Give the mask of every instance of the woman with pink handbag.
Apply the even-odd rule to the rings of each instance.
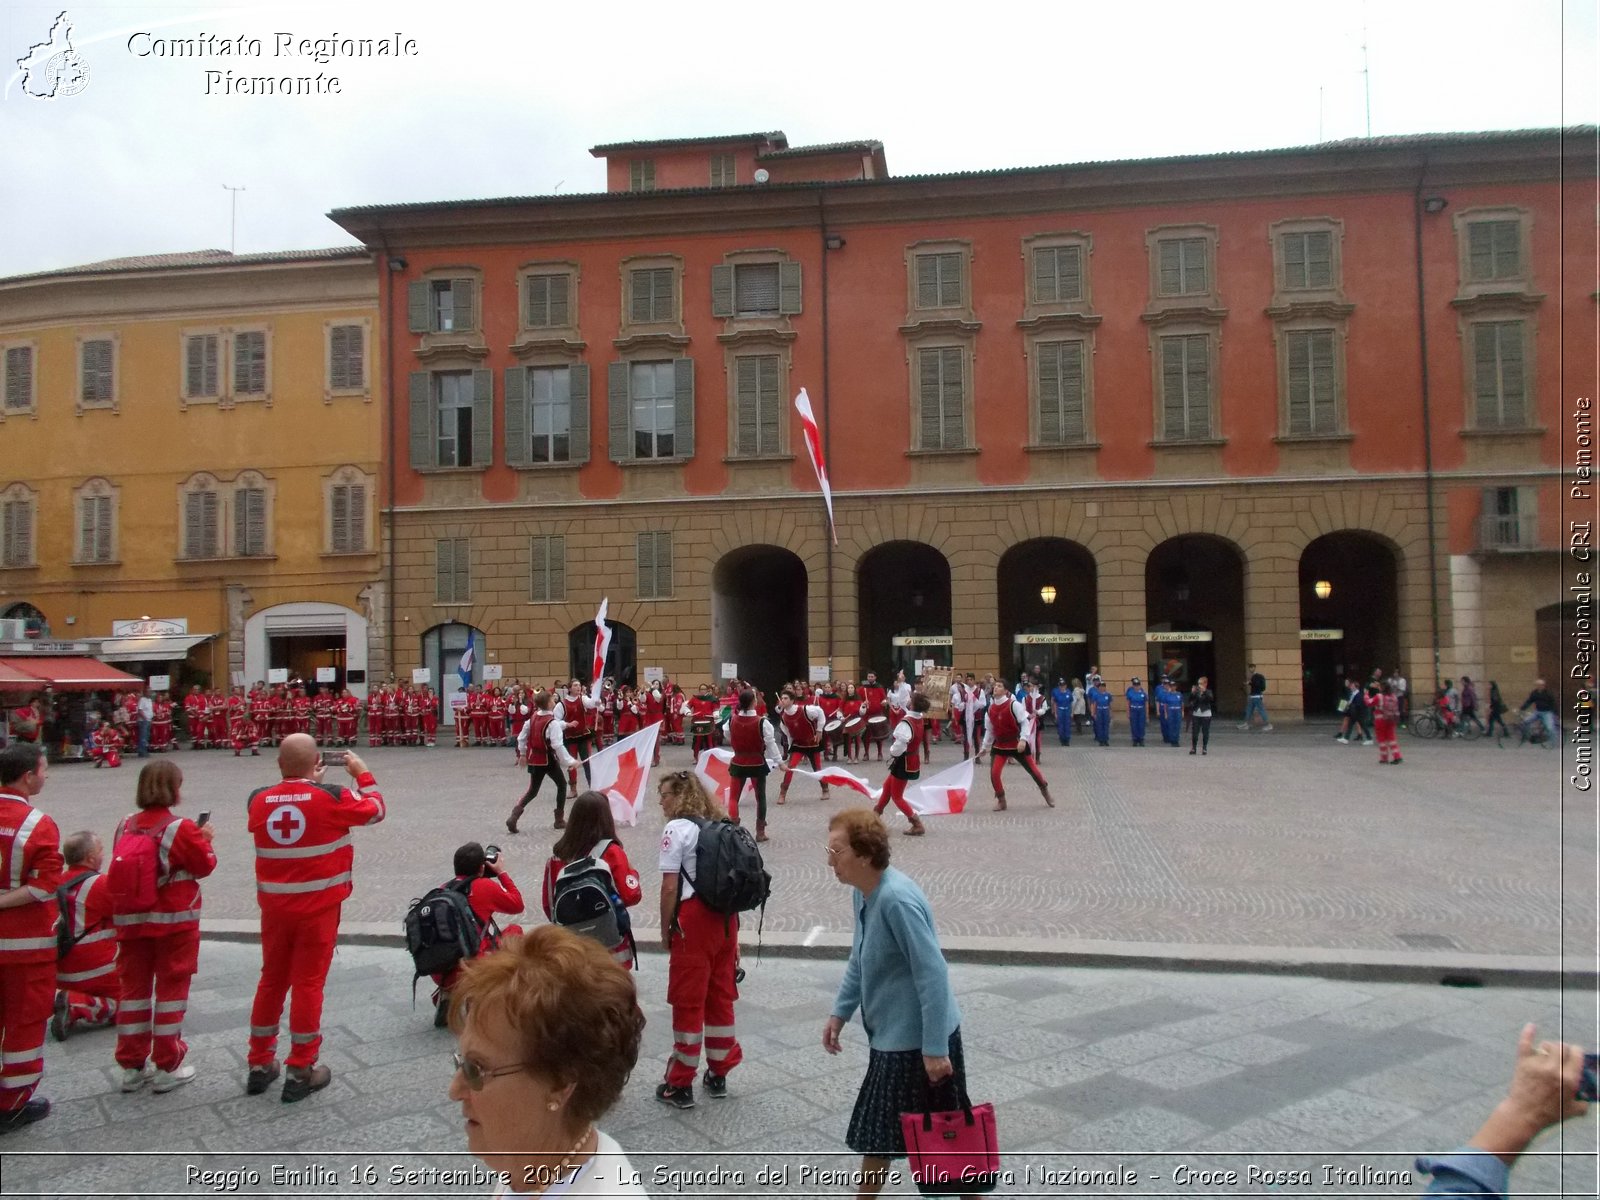
[[[841,1052],[840,1031],[858,1010],[869,1041],[869,1062],[847,1132],[847,1146],[863,1155],[857,1197],[875,1197],[883,1189],[892,1160],[911,1155],[911,1169],[920,1189],[928,1194],[972,1194],[992,1190],[999,1165],[992,1106],[967,1103],[958,1009],[926,896],[909,877],[891,867],[888,829],[872,810],[854,809],[836,813],[829,822],[827,858],[837,880],[854,888],[854,942],[844,978],[822,1036],[823,1048],[832,1055]],[[919,1140],[925,1124],[940,1153],[922,1157],[907,1138]],[[935,1112],[956,1106],[936,1101],[953,1095],[960,1107],[953,1112]]]

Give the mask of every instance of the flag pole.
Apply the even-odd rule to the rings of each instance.
[[[830,253],[825,206],[825,187],[818,191],[821,274],[822,393],[821,398],[823,428],[822,433],[825,460],[831,463],[829,297],[828,274]],[[834,547],[836,534],[833,515],[830,509],[825,511],[826,528],[824,541],[825,557],[826,625],[827,659],[831,681],[834,672],[835,638]]]

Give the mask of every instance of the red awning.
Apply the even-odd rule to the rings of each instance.
[[[42,656],[0,658],[0,668],[23,673],[34,681],[32,687],[48,684],[55,690],[70,691],[113,690],[143,690],[144,680],[87,657]]]
[[[43,683],[36,677],[14,669],[0,663],[0,691],[25,693],[38,691]]]

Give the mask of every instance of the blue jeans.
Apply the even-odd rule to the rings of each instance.
[[[1555,749],[1557,745],[1557,731],[1554,711],[1540,711],[1535,714],[1543,725],[1547,736],[1545,744],[1546,749]]]
[[[1253,694],[1248,697],[1246,713],[1244,719],[1246,725],[1250,724],[1252,716],[1259,713],[1263,725],[1271,724],[1265,706],[1263,694]]]
[[[151,720],[140,718],[138,722],[137,743],[137,756],[141,758],[148,758],[149,751]]]

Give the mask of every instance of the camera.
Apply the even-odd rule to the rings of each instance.
[[[492,865],[497,865],[501,856],[501,847],[492,844],[485,847],[485,858],[486,862]]]

